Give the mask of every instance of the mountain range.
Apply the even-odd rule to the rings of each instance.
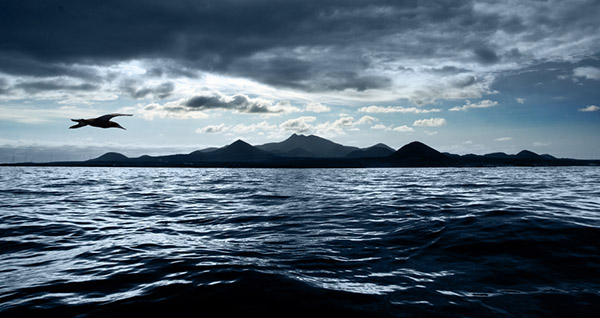
[[[361,148],[342,145],[317,136],[293,134],[287,140],[254,146],[240,140],[220,148],[213,147],[192,152],[188,154],[179,154],[160,156],[143,156],[131,158],[119,153],[109,152],[97,158],[85,161],[34,163],[4,164],[9,165],[75,166],[144,166],[185,167],[315,167],[469,167],[492,166],[554,166],[577,165],[600,165],[600,160],[560,159],[547,154],[541,155],[525,150],[513,155],[499,152],[482,155],[460,155],[440,152],[418,141],[411,142],[397,150],[381,143],[365,148]]]

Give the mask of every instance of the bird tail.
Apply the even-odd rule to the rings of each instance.
[[[73,122],[77,122],[77,124],[69,127],[69,129],[73,129],[82,127],[87,125],[87,122],[83,119],[71,119]]]

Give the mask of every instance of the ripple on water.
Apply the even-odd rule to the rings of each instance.
[[[600,168],[588,167],[455,169],[253,169],[27,168],[0,167],[0,312],[4,315],[36,314],[65,316],[123,314],[182,314],[195,308],[214,309],[233,314],[260,313],[278,315],[324,313],[363,316],[560,316],[568,315],[591,316],[600,309],[600,242]]]

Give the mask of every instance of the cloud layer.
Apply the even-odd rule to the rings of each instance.
[[[581,112],[592,112],[599,111],[600,109],[600,107],[595,105],[589,105],[586,107],[578,109]]]
[[[114,97],[124,94],[136,99],[164,99],[177,94],[180,83],[168,80],[175,78],[201,78],[205,72],[236,78],[244,78],[271,86],[312,93],[327,92],[354,92],[360,94],[375,91],[384,92],[387,99],[406,98],[416,105],[428,104],[440,99],[480,98],[491,91],[490,85],[499,74],[541,61],[573,61],[592,56],[600,50],[600,36],[596,12],[600,11],[600,2],[591,0],[519,2],[515,1],[490,2],[472,1],[343,1],[329,0],[251,1],[231,0],[209,1],[119,1],[85,2],[72,0],[18,1],[1,1],[0,38],[0,73],[11,79],[0,86],[0,94],[16,98],[24,92],[39,93],[55,90],[78,92],[101,91]],[[598,68],[581,67],[573,71],[576,77],[599,80]],[[258,105],[234,108],[242,112],[266,111]],[[197,105],[192,95],[175,98],[189,98],[190,105]],[[150,77],[158,83],[150,85],[142,84]]]
[[[494,106],[498,105],[498,102],[489,100],[483,100],[479,102],[475,103],[471,103],[468,99],[465,105],[461,106],[456,106],[449,109],[449,111],[465,111],[470,109],[481,108],[485,108],[494,107]]]

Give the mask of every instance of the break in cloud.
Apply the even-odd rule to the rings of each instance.
[[[418,126],[433,127],[442,126],[446,124],[446,120],[443,118],[430,118],[428,119],[424,119],[416,120],[413,124],[413,126]]]
[[[233,96],[228,96],[218,93],[212,93],[214,94],[194,96],[183,103],[182,106],[192,110],[211,110],[216,109],[227,110],[231,110],[242,113],[258,113],[260,114],[279,113],[287,111],[298,111],[298,109],[288,104],[274,104],[270,101],[260,98],[249,98],[248,96],[241,94],[237,94]]]
[[[599,107],[595,105],[589,105],[586,107],[578,109],[578,111],[583,112],[592,112],[600,110],[600,107]]]
[[[300,109],[285,102],[281,102],[275,103],[272,101],[260,98],[251,98],[242,94],[237,94],[232,96],[228,96],[217,92],[212,92],[202,95],[198,95],[186,100],[180,100],[172,102],[168,102],[162,105],[155,103],[143,106],[138,110],[145,118],[150,119],[155,117],[172,118],[204,118],[208,117],[206,111],[216,110],[227,111],[233,111],[239,113],[260,114],[264,115],[294,112],[300,111]]]
[[[123,91],[135,99],[139,99],[146,98],[150,97],[156,99],[164,99],[168,97],[174,92],[175,86],[173,82],[167,82],[159,84],[155,86],[144,86],[139,82],[131,80],[126,80],[120,87]]]
[[[125,94],[136,99],[189,99],[192,106],[194,95],[178,95],[178,86],[186,84],[168,80],[173,78],[197,79],[208,73],[234,78],[242,78],[274,87],[309,93],[337,92],[341,96],[348,92],[377,96],[384,100],[407,99],[416,105],[428,104],[440,99],[457,99],[480,98],[493,91],[490,86],[501,73],[544,61],[579,61],[592,56],[600,50],[600,33],[597,28],[597,14],[600,10],[600,2],[591,0],[505,1],[389,1],[385,0],[353,1],[320,0],[258,1],[227,0],[211,1],[87,1],[67,0],[21,1],[1,0],[0,39],[0,73],[10,80],[0,90],[3,98],[18,99],[27,90],[46,98],[68,99],[73,97],[42,95],[58,87],[48,83],[59,78],[78,83],[62,85],[66,94],[76,95],[83,92],[102,94],[93,100],[104,100]],[[573,71],[576,77],[599,80],[598,68],[582,67]],[[142,83],[149,78],[163,80],[161,84],[147,86]],[[267,111],[258,104],[258,108],[244,107],[236,111]]]
[[[589,66],[587,67],[579,67],[574,69],[574,76],[592,80],[600,80],[600,68],[598,68]]]
[[[306,105],[305,110],[305,111],[319,113],[330,112],[331,110],[331,108],[327,106],[320,103],[313,102]]]
[[[372,105],[374,106],[363,107],[358,109],[358,112],[373,113],[411,113],[418,114],[425,113],[440,112],[442,109],[427,109],[412,107],[388,106],[378,106]]]
[[[499,103],[498,102],[489,100],[483,100],[477,103],[472,103],[468,100],[467,100],[465,105],[461,106],[456,106],[452,108],[449,109],[449,111],[465,111],[469,109],[480,108],[487,108],[495,106]]]
[[[278,125],[269,123],[265,121],[255,124],[245,125],[247,124],[239,124],[230,126],[223,124],[205,126],[196,130],[197,133],[225,133],[244,134],[252,132],[267,133],[272,136],[283,136],[291,132],[304,134],[311,133],[329,137],[343,135],[348,131],[360,130],[359,126],[372,124],[378,120],[370,116],[363,116],[357,120],[351,116],[342,116],[338,119],[334,121],[329,121],[322,123],[315,123],[318,119],[314,116],[301,116],[301,117],[290,119],[283,122]]]
[[[338,119],[332,122],[328,121],[320,124],[312,124],[316,121],[316,117],[308,116],[304,116],[295,119],[291,119],[279,125],[280,129],[288,132],[301,133],[313,133],[319,135],[330,137],[344,135],[348,130],[353,131],[360,130],[359,126],[371,124],[377,121],[377,119],[370,116],[363,116],[357,120],[351,116],[342,116]]]
[[[406,125],[397,126],[391,125],[392,126],[388,126],[381,124],[377,124],[373,126],[372,125],[371,129],[388,131],[403,132],[413,132],[414,130],[413,128]]]

